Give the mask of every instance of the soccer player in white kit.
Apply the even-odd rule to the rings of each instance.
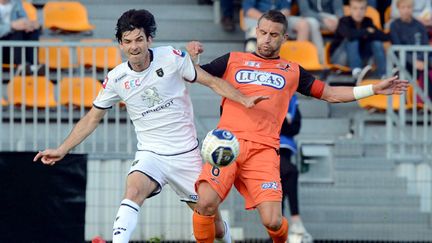
[[[153,15],[145,10],[128,10],[117,20],[116,35],[120,48],[129,60],[121,64],[108,73],[104,81],[102,90],[94,101],[94,105],[86,115],[78,122],[64,142],[56,149],[48,149],[41,151],[35,156],[34,161],[41,159],[44,164],[53,165],[60,160],[73,148],[84,140],[88,135],[94,131],[108,109],[117,102],[123,100],[126,104],[127,110],[134,125],[138,141],[136,154],[127,178],[125,197],[120,206],[113,227],[113,243],[128,242],[132,232],[136,226],[140,208],[145,199],[160,193],[164,185],[169,184],[184,202],[193,208],[198,197],[193,186],[201,171],[202,163],[198,147],[198,142],[194,124],[192,104],[184,81],[192,82],[196,81],[213,89],[216,93],[238,102],[247,107],[253,107],[256,103],[268,98],[264,96],[245,96],[227,82],[212,76],[193,64],[188,54],[169,46],[150,48],[156,29],[156,25]],[[230,242],[228,228],[219,215],[217,221],[216,228],[217,236],[226,242]]]

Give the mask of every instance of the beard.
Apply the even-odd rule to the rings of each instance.
[[[259,54],[261,56],[269,58],[271,57],[275,57],[275,55],[277,51],[273,48],[269,46],[265,47],[262,45],[258,45],[257,48],[257,54]]]

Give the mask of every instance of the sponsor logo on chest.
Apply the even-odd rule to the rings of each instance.
[[[235,78],[238,83],[261,85],[264,86],[269,86],[278,89],[282,89],[285,85],[286,82],[284,77],[281,75],[275,73],[259,71],[255,70],[240,70],[236,73]]]

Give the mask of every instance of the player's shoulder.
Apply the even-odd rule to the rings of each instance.
[[[118,81],[123,78],[127,75],[127,72],[129,68],[127,62],[123,62],[115,67],[115,68],[108,72],[107,77],[109,79],[113,79],[117,81]]]
[[[161,57],[165,59],[167,58],[171,58],[173,59],[181,57],[181,58],[185,57],[187,53],[186,52],[179,49],[177,49],[172,46],[159,46],[161,47],[152,48],[153,53],[156,59],[157,58],[161,58]]]

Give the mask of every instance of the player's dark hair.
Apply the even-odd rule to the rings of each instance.
[[[145,34],[147,38],[150,37],[154,38],[156,30],[156,25],[154,17],[150,12],[144,9],[136,10],[137,9],[132,9],[123,13],[121,17],[118,19],[116,27],[116,32],[115,36],[120,43],[124,32],[131,31],[135,29],[143,29]]]
[[[270,10],[266,12],[258,19],[258,26],[262,19],[270,20],[269,21],[282,24],[284,29],[283,28],[283,33],[285,34],[287,30],[288,25],[287,22],[285,15],[283,15],[280,11],[276,10]]]

